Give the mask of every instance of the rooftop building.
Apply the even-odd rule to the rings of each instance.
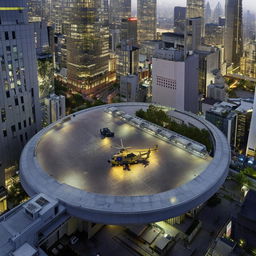
[[[46,255],[42,250],[38,248],[38,244],[44,240],[49,234],[61,224],[60,219],[63,223],[69,216],[65,212],[65,207],[59,205],[57,200],[51,198],[43,194],[38,194],[37,196],[13,209],[0,217],[0,256],[6,256],[11,255],[15,256],[22,255],[30,256],[39,255],[45,256]]]
[[[0,32],[2,36],[0,40],[0,57],[1,61],[0,76],[0,109],[1,113],[0,124],[0,186],[5,186],[6,179],[10,178],[15,173],[22,149],[27,142],[36,132],[40,130],[41,124],[41,115],[40,111],[37,72],[36,53],[34,38],[34,32],[33,25],[29,24],[28,22],[26,1],[2,0],[0,4],[1,9],[0,14]]]
[[[198,55],[192,55],[184,60],[184,51],[179,51],[175,49],[160,49],[155,51],[152,64],[152,76],[153,80],[152,89],[152,102],[163,105],[175,108],[182,110],[190,111],[196,114],[199,110],[198,105]]]

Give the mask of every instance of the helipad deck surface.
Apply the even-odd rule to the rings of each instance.
[[[136,195],[149,195],[167,191],[173,189],[186,183],[198,176],[208,165],[212,158],[202,159],[157,138],[109,114],[104,112],[104,107],[87,112],[82,113],[72,118],[72,120],[53,128],[42,137],[36,149],[36,154],[40,167],[59,182],[90,192],[101,194],[133,196]],[[158,144],[159,150],[156,152],[152,152],[149,161],[149,165],[145,167],[141,164],[131,165],[130,171],[123,170],[123,167],[113,167],[106,161],[119,151],[115,147],[119,145],[121,137],[125,146],[137,149],[146,149]],[[115,138],[101,138],[100,129],[104,127],[107,127],[115,133]],[[139,107],[128,107],[124,110],[129,113],[134,113]]]

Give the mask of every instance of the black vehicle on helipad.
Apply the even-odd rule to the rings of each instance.
[[[114,132],[111,132],[109,128],[103,128],[99,130],[101,131],[100,132],[103,137],[114,137]]]

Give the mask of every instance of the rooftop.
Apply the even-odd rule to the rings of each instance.
[[[147,108],[150,104],[140,103],[122,103],[105,106],[100,106],[84,110],[73,115],[66,117],[42,130],[29,141],[23,151],[20,163],[20,176],[23,187],[30,196],[41,192],[59,200],[60,204],[64,204],[69,214],[92,222],[114,224],[131,224],[148,223],[162,220],[179,215],[197,206],[206,200],[216,192],[227,176],[230,157],[229,148],[226,138],[215,126],[193,114],[183,112],[179,112],[180,116],[189,119],[191,123],[197,123],[209,130],[214,138],[215,150],[214,158],[204,159],[191,154],[157,137],[153,133],[134,127],[127,122],[105,112],[107,107],[116,107],[120,111],[134,116],[135,112],[141,108]],[[150,153],[149,164],[145,167],[141,164],[132,165],[130,171],[125,170],[121,167],[113,167],[106,161],[119,151],[115,147],[120,144],[121,137],[125,146],[137,149],[147,149],[157,144],[159,151]],[[115,137],[102,139],[99,132],[99,128],[107,127],[115,133]]]
[[[44,171],[59,182],[90,192],[102,194],[130,196],[139,195],[147,195],[154,194],[170,190],[188,182],[199,175],[208,165],[212,158],[203,159],[195,156],[139,129],[124,121],[114,117],[107,113],[101,108],[81,114],[61,126],[56,125],[40,139],[36,151],[36,156],[39,164]],[[131,166],[131,171],[124,171],[122,167],[113,167],[108,162],[111,157],[119,151],[120,140],[121,138],[125,146],[130,147],[135,150],[140,149],[147,150],[155,145],[159,146],[158,152],[151,152],[149,165],[145,167],[141,164]],[[114,138],[102,138],[100,134],[100,128],[107,127],[116,134]],[[136,108],[128,107],[124,111],[134,114]],[[172,166],[171,170],[168,166]]]

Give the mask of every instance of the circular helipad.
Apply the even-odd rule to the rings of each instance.
[[[42,130],[30,140],[23,151],[20,164],[21,168],[21,182],[27,192],[31,195],[38,193],[44,193],[57,199],[66,206],[69,214],[94,222],[113,224],[142,223],[158,221],[179,215],[195,207],[207,199],[216,192],[226,177],[230,160],[229,147],[223,134],[211,124],[193,115],[179,112],[179,115],[192,120],[211,132],[215,149],[215,153],[213,158],[209,156],[205,158],[198,157],[136,127],[121,119],[107,113],[105,109],[111,105],[97,107],[82,111],[59,121]],[[158,150],[150,153],[147,165],[139,164],[131,165],[129,171],[120,166],[112,166],[108,161],[115,154],[119,152],[121,139],[125,147],[130,147],[129,151],[138,150],[146,151],[158,144]],[[120,110],[133,116],[138,109],[142,108],[146,109],[149,105],[137,103],[126,103],[124,104],[111,104]],[[115,133],[114,137],[101,138],[100,129],[106,127]]]

